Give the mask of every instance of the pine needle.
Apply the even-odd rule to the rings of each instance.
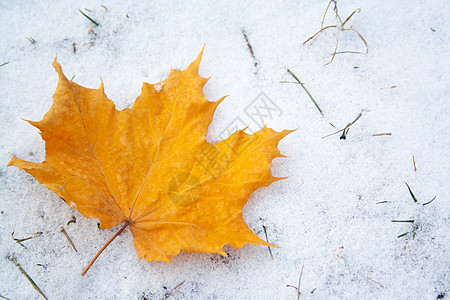
[[[417,203],[418,201],[415,196],[410,187],[408,184],[408,183],[405,182],[405,183],[407,186],[410,194],[414,201],[415,202]]]
[[[288,73],[292,76],[294,77],[294,78],[302,87],[308,95],[314,104],[321,114],[323,117],[324,115],[324,114],[322,110],[312,96],[301,81],[300,81],[294,73],[288,69],[287,68]]]
[[[15,257],[13,256],[8,256],[7,259],[9,260],[17,266],[20,271],[27,279],[36,291],[38,291],[44,299],[48,300],[48,299],[41,290],[31,278],[21,266],[17,261]]]
[[[433,199],[428,202],[424,203],[423,206],[425,206],[431,203],[435,200],[437,196],[436,195]]]
[[[96,25],[94,26],[99,26],[100,24],[91,18],[82,11],[79,9],[79,12],[94,24]]]
[[[269,243],[268,235],[267,232],[266,227],[267,226],[263,225],[262,224],[265,235],[267,244],[268,243]],[[268,247],[269,252],[272,259],[272,260],[274,259],[271,249],[271,247]]]

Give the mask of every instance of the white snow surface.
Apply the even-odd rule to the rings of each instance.
[[[0,64],[10,62],[0,67],[0,234],[0,295],[9,299],[43,299],[8,257],[13,256],[49,299],[296,299],[298,282],[301,269],[300,299],[438,299],[450,297],[450,237],[449,233],[450,199],[450,2],[446,0],[338,1],[338,9],[343,20],[357,8],[362,8],[344,26],[358,31],[368,43],[369,54],[338,53],[328,66],[338,38],[338,51],[366,52],[364,44],[355,31],[329,28],[312,43],[302,43],[319,30],[328,1],[322,0],[265,2],[207,1],[26,1],[4,0],[0,4]],[[119,229],[99,230],[96,219],[85,218],[25,172],[6,166],[13,155],[26,160],[41,162],[46,154],[38,130],[21,119],[40,120],[50,107],[58,77],[51,64],[56,55],[67,77],[84,86],[98,88],[102,77],[106,93],[120,109],[130,106],[140,93],[142,82],[156,83],[167,78],[170,68],[183,69],[197,56],[205,43],[205,49],[199,75],[211,78],[204,89],[207,100],[215,101],[224,95],[230,95],[217,109],[207,137],[211,141],[219,141],[236,127],[251,131],[266,125],[276,130],[299,129],[280,141],[279,148],[286,157],[274,159],[272,166],[273,175],[288,178],[254,192],[244,209],[244,218],[253,231],[265,240],[264,225],[270,242],[282,248],[272,248],[273,260],[266,246],[245,245],[242,249],[223,248],[229,255],[197,253],[180,253],[170,263],[139,261],[128,229],[118,237],[101,255],[85,276],[79,274],[99,249]],[[323,111],[323,117],[300,85],[281,81],[294,81],[287,68],[297,75]],[[341,133],[324,138],[354,120],[362,111],[362,116],[351,126],[346,139],[340,139]],[[10,237],[14,230],[14,238],[42,235],[18,244]],[[61,231],[63,226],[79,251],[74,251]],[[324,25],[338,24],[331,10]],[[79,9],[101,24],[97,27],[81,14]],[[243,29],[254,52],[253,59],[243,35]],[[413,201],[405,182],[409,184],[418,201]],[[394,223],[390,220],[414,220],[414,223]],[[388,133],[392,135],[371,136],[378,133]],[[422,205],[437,196],[431,204]],[[259,116],[250,114],[258,109]]]

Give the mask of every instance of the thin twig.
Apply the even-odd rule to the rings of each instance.
[[[324,13],[321,24],[320,30],[303,42],[304,45],[310,41],[312,42],[315,39],[322,33],[326,30],[330,28],[336,28],[341,31],[353,31],[357,33],[357,34],[364,43],[366,47],[366,53],[368,53],[368,45],[366,41],[362,35],[355,29],[351,28],[345,28],[346,23],[357,13],[361,12],[361,9],[359,8],[355,10],[343,21],[339,14],[338,8],[336,0],[330,0]],[[329,25],[324,27],[325,19],[328,12],[332,3],[334,4],[333,9],[335,13],[335,17],[338,19],[340,24],[334,25]],[[326,65],[330,64],[334,59],[336,54],[345,53],[359,53],[361,52],[347,51],[337,52],[338,46],[338,40],[336,36],[337,41],[335,50],[333,54],[332,53],[332,58]]]
[[[299,277],[298,286],[296,287],[292,285],[286,285],[286,287],[290,287],[296,289],[297,291],[297,300],[299,300],[301,295],[301,294],[300,290],[302,277],[304,266],[303,264]]]
[[[334,7],[333,9],[335,12],[336,17],[338,18],[341,25],[342,27],[343,25],[343,23],[338,11],[337,0],[331,0],[329,1],[334,3]]]
[[[1,67],[8,64],[10,62],[7,62],[0,64],[0,68]]]
[[[334,52],[333,52],[331,60],[327,63],[324,65],[327,65],[331,63],[331,61],[332,63],[336,55],[339,43],[339,39],[337,37],[335,33],[334,35],[336,39],[336,44]]]
[[[252,57],[254,61],[254,65],[256,69],[258,66],[258,64],[255,57],[253,49],[250,43],[246,33],[244,29],[242,29],[242,33],[246,42],[247,46]],[[255,74],[257,74],[258,70],[256,70]]]
[[[368,53],[368,44],[364,38],[356,29],[350,28],[343,28],[342,31],[352,31],[356,32],[363,42],[365,44],[366,48],[366,53]]]
[[[341,25],[342,26],[344,26],[355,13],[357,13],[361,12],[361,9],[359,8],[355,10],[354,10]]]
[[[299,277],[299,279],[297,291],[298,295],[297,293],[297,300],[301,299],[300,298],[301,293],[300,290],[302,277],[304,266],[303,264]]]
[[[331,25],[327,26],[323,28],[322,28],[318,31],[312,36],[302,43],[305,44],[311,40],[317,38],[318,36],[319,35],[325,30],[329,28],[335,28],[338,26],[336,25]]]
[[[267,231],[265,225],[263,225],[262,224],[265,235],[267,244],[268,243],[270,243],[268,239],[268,236]],[[273,261],[274,258],[272,253],[271,248],[269,245],[268,248],[270,255]]]
[[[417,171],[417,169],[414,155],[412,155],[414,170],[416,173]]]
[[[375,133],[377,134],[372,134],[372,136],[383,136],[387,135],[390,136],[393,134],[391,133]]]
[[[365,54],[365,53],[357,51],[340,51],[338,52],[334,53],[336,54]]]
[[[384,286],[382,284],[375,280],[369,277],[367,277],[367,279],[377,284],[381,287],[384,288]]]
[[[321,30],[323,27],[326,15],[330,6],[332,2],[335,4],[335,8],[334,9],[338,17],[337,10],[337,6],[336,1],[332,0],[328,2],[328,4],[322,19],[321,26]]]
[[[32,279],[21,266],[16,259],[13,254],[12,256],[8,256],[7,259],[14,263],[18,268],[20,271],[27,279],[36,291],[38,291],[44,299],[48,300],[48,299],[41,290]]]
[[[416,221],[412,220],[391,220],[391,222],[398,223],[413,223]]]
[[[71,239],[63,227],[61,227],[61,231],[65,236],[76,253],[77,252],[78,252],[76,248]]]
[[[166,299],[172,295],[176,290],[177,289],[182,286],[185,282],[186,281],[183,281],[180,283],[170,291],[165,293],[163,297],[163,299]]]
[[[342,129],[330,134],[323,137],[321,138],[323,139],[332,135],[333,135],[337,134],[346,130],[351,126],[362,116],[362,111],[355,119]]]
[[[19,239],[14,237],[14,235],[15,231],[13,230],[11,234],[12,238],[15,242],[20,243],[24,241],[30,240],[31,239],[35,237],[33,236],[32,236],[25,238]]]
[[[35,233],[35,236],[31,236],[26,238],[18,239],[14,237],[14,235],[15,231],[13,230],[11,234],[12,239],[17,243],[23,247],[26,248],[22,243],[22,242],[38,237],[43,233],[41,232],[39,232]]]

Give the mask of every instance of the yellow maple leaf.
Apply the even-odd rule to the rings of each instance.
[[[86,88],[66,79],[56,58],[53,65],[60,78],[53,99],[53,105],[41,121],[29,123],[38,128],[45,143],[46,157],[43,163],[29,162],[13,157],[9,163],[24,170],[65,200],[70,206],[86,217],[99,219],[101,228],[109,228],[122,224],[121,228],[103,247],[82,274],[84,274],[105,247],[116,237],[128,227],[134,236],[134,245],[139,257],[151,261],[158,260],[168,262],[182,250],[186,252],[201,252],[226,254],[221,248],[227,244],[239,249],[245,243],[272,246],[261,239],[249,229],[242,216],[242,208],[255,190],[282,178],[273,177],[270,170],[272,159],[282,156],[277,147],[279,141],[291,131],[276,132],[265,127],[251,136],[239,130],[223,141],[213,144],[206,141],[205,136],[216,108],[225,97],[216,102],[209,102],[201,91],[208,79],[199,76],[198,71],[202,53],[185,71],[172,70],[167,80],[154,84],[143,83],[141,94],[132,107],[118,111],[112,101],[104,94],[103,82],[98,90]]]

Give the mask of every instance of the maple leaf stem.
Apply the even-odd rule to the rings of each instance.
[[[118,236],[128,227],[129,223],[130,222],[126,222],[114,236],[102,247],[96,255],[91,261],[81,274],[82,276],[86,274],[86,273],[99,256],[110,243]]]

